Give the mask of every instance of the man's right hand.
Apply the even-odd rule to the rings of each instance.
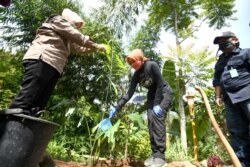
[[[221,107],[223,105],[223,101],[221,97],[216,97],[215,101],[218,107]]]

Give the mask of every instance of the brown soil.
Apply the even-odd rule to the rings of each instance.
[[[94,164],[88,164],[77,162],[67,162],[59,160],[53,160],[52,157],[47,154],[46,153],[43,157],[43,160],[39,163],[39,167],[146,167],[143,165],[143,161],[136,161],[129,158],[121,160],[109,160],[105,159],[103,160],[99,160],[97,164],[93,165]],[[167,167],[207,167],[207,160],[205,160],[198,162],[181,161],[168,162],[168,163]],[[229,162],[223,162],[226,163],[222,166],[225,167],[234,167],[231,165],[231,161],[227,161]]]
[[[108,160],[104,160],[100,161],[97,165],[94,165],[96,167],[144,167],[143,162],[139,161],[132,161],[128,159],[124,159],[126,160],[118,160],[114,161]],[[56,160],[54,160],[56,167],[89,167],[94,166],[93,165],[89,165],[89,166],[87,164],[75,162],[67,162]],[[194,164],[193,164],[189,162],[170,162],[172,163],[168,163],[168,167],[202,167],[202,165],[198,163]]]

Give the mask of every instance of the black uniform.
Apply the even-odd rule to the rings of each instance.
[[[236,48],[230,55],[226,56],[222,54],[217,62],[215,67],[215,71],[213,83],[214,86],[218,86],[216,85],[222,86],[223,91],[223,95],[227,98],[229,96],[232,102],[235,103],[250,99],[250,49],[244,49]],[[233,77],[231,77],[232,70],[235,70],[233,69],[237,70],[237,76]]]
[[[172,104],[173,92],[166,81],[162,77],[159,67],[157,63],[153,61],[146,61],[142,67],[134,73],[128,90],[126,94],[119,101],[116,107],[118,111],[124,106],[127,101],[132,97],[134,93],[138,83],[148,89],[147,98],[147,105],[148,109],[147,113],[148,119],[148,125],[151,144],[151,148],[153,152],[153,156],[156,158],[166,159],[164,153],[166,149],[166,128],[165,123],[166,111],[170,108]],[[154,115],[153,108],[154,105],[159,105],[163,109],[165,113],[163,117],[157,117],[155,113]]]

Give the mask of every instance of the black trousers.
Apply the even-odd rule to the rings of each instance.
[[[166,112],[170,109],[172,105],[173,95],[172,90],[167,87],[164,87],[163,91],[162,96],[161,106],[163,106],[164,114],[162,117],[158,117],[153,111],[150,106],[147,112],[148,122],[149,135],[150,139],[152,154],[154,158],[160,158],[165,160],[166,140],[166,125],[165,121],[166,117]]]
[[[23,64],[24,68],[24,73],[23,80],[22,82],[20,91],[12,102],[12,103],[9,108],[19,108],[30,111],[33,110],[39,111],[44,109],[45,107],[60,76],[59,72],[51,66],[41,60],[24,60]]]

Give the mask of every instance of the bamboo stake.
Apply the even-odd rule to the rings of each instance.
[[[192,129],[193,145],[194,155],[194,159],[197,163],[198,161],[198,145],[196,133],[196,125],[194,120],[195,116],[194,107],[194,100],[195,96],[191,94],[186,95],[185,97],[187,100],[189,110],[192,121],[191,120]]]

